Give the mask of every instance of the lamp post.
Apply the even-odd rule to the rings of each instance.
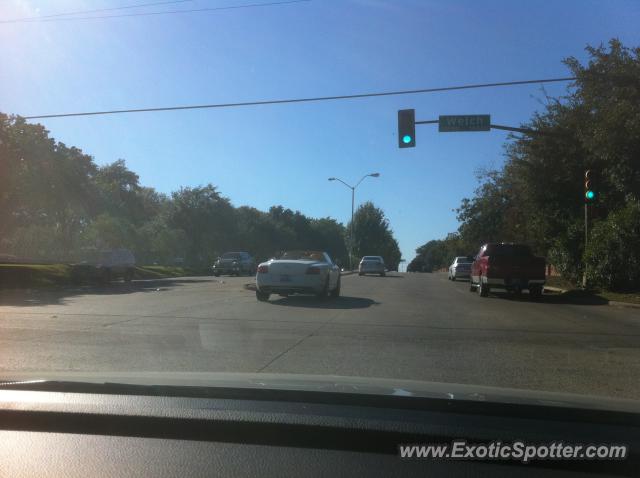
[[[351,202],[351,217],[349,237],[349,262],[350,270],[353,270],[352,257],[353,259],[353,223],[354,215],[355,193],[356,188],[362,183],[362,181],[368,177],[378,178],[381,175],[378,173],[371,173],[364,176],[353,186],[338,178],[334,177],[327,178],[330,181],[338,181],[343,184],[350,189],[352,193]]]

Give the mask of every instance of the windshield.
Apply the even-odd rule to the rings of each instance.
[[[531,250],[528,246],[522,245],[501,244],[499,245],[489,245],[485,251],[485,255],[492,256],[528,256],[532,255]]]
[[[221,256],[221,259],[229,259],[238,260],[242,257],[240,253],[226,253]]]
[[[42,378],[84,374],[117,382],[118,374],[169,374],[185,381],[212,380],[216,373],[259,374],[280,384],[300,376],[403,380],[471,387],[494,387],[522,395],[540,391],[640,400],[640,219],[640,3],[636,0],[599,1],[253,0],[1,0],[0,11],[0,379],[32,374]]]
[[[323,261],[325,260],[324,256],[322,252],[314,251],[287,251],[282,254],[279,258],[285,260],[304,260]]]

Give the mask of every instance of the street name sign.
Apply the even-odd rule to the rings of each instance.
[[[481,131],[490,131],[490,115],[486,114],[482,115],[441,115],[438,122],[439,128],[439,132],[458,132]]]

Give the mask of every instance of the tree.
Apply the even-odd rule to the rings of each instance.
[[[333,219],[329,218],[322,218],[320,219],[311,219],[310,224],[312,238],[312,248],[326,251],[335,262],[342,266],[348,265],[348,253],[345,241],[346,233],[344,226]]]
[[[172,206],[169,220],[169,224],[174,228],[183,230],[186,234],[187,239],[185,260],[188,264],[198,267],[204,267],[213,263],[216,257],[234,245],[234,237],[236,237],[236,227],[233,214],[233,208],[228,199],[221,196],[214,185],[209,185],[192,188],[183,188],[172,194]]]
[[[108,213],[103,213],[94,219],[84,232],[83,236],[84,242],[89,249],[102,250],[116,248],[126,248],[133,249],[136,242],[136,235],[134,227],[130,222],[123,218],[111,215]]]
[[[353,222],[354,240],[353,250],[356,259],[365,255],[379,255],[383,257],[387,266],[391,269],[397,269],[401,258],[401,254],[397,243],[389,226],[389,222],[382,210],[374,206],[373,202],[367,202],[358,207],[355,213]],[[347,229],[351,228],[349,223]]]
[[[618,224],[618,211],[626,210],[640,198],[640,48],[626,48],[615,38],[605,47],[588,47],[589,61],[585,66],[573,57],[564,61],[577,80],[562,98],[547,98],[544,111],[535,114],[525,126],[542,134],[513,136],[505,148],[506,161],[499,171],[484,172],[481,183],[473,197],[464,199],[458,211],[459,231],[463,243],[469,246],[491,241],[514,241],[530,243],[537,253],[546,255],[565,277],[578,281],[584,269],[585,251],[583,228],[583,185],[585,169],[594,170],[598,177],[598,199],[591,209],[592,231],[602,233],[599,223]],[[604,287],[620,288],[624,285],[611,275],[601,274],[597,280]],[[593,253],[590,260],[598,260]],[[607,240],[610,246],[616,242]]]
[[[585,255],[588,281],[592,285],[626,291],[636,290],[640,289],[640,202],[633,201],[628,203],[625,207],[610,214],[607,219],[598,223],[592,231]]]
[[[91,157],[76,148],[55,141],[42,125],[26,123],[23,118],[0,114],[0,252],[33,259],[72,261],[84,259],[102,249],[125,247],[133,250],[139,263],[154,262],[174,263],[179,257],[195,267],[209,266],[219,254],[229,250],[248,250],[260,260],[270,258],[279,251],[298,248],[327,250],[335,260],[347,261],[343,226],[330,218],[314,219],[280,206],[274,206],[267,212],[248,207],[235,208],[211,185],[180,189],[168,197],[140,184],[139,176],[127,167],[123,159],[98,167]]]
[[[456,256],[471,256],[476,249],[469,249],[459,234],[452,233],[442,240],[434,240],[430,241],[416,249],[417,256],[410,264],[411,271],[432,271],[448,267]]]
[[[0,239],[0,245],[3,249],[19,251],[24,255],[49,259],[64,259],[76,247],[80,233],[90,218],[94,184],[92,180],[96,167],[91,158],[75,147],[69,148],[49,137],[47,130],[40,125],[27,124],[24,119],[0,114]],[[24,231],[36,229],[47,238],[24,241]],[[32,244],[31,250],[26,244]]]

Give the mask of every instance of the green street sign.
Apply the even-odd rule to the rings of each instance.
[[[481,131],[490,131],[490,115],[450,115],[442,116],[439,116],[439,132],[458,132]]]

